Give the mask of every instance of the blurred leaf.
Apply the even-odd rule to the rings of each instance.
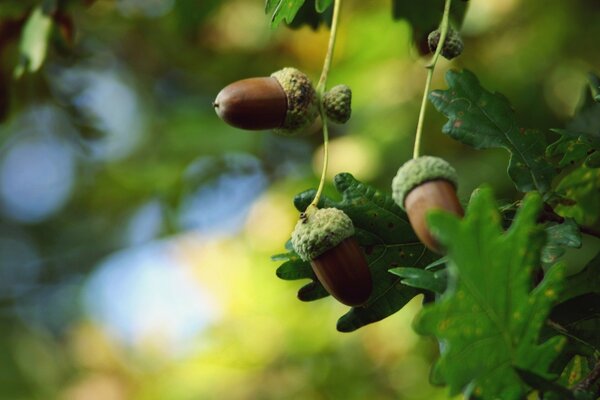
[[[566,247],[575,248],[580,248],[582,244],[581,239],[581,234],[578,226],[574,220],[570,219],[566,219],[562,224],[552,224],[546,227],[547,240],[546,244],[542,250],[542,255],[541,259],[543,263],[549,266],[554,264],[566,251]]]
[[[586,267],[578,273],[567,278],[565,283],[565,287],[560,296],[560,303],[582,295],[592,293],[600,294],[600,252],[586,265]]]
[[[571,299],[560,304],[553,309],[549,318],[555,323],[565,330],[565,335],[582,343],[598,352],[600,349],[600,335],[597,334],[600,332],[600,294],[596,293],[589,293]]]
[[[402,278],[401,284],[408,286],[441,294],[445,291],[447,283],[446,275],[446,271],[444,270],[433,272],[427,270],[416,268],[404,268],[400,267],[389,270],[389,272]]]
[[[563,400],[575,400],[575,396],[570,390],[539,375],[529,371],[518,368],[515,369],[520,378],[528,385],[535,389],[539,390],[545,396],[542,398],[546,399],[548,395],[555,396]]]
[[[392,14],[394,19],[405,19],[412,27],[413,40],[416,44],[421,54],[426,54],[430,52],[427,42],[427,38],[430,32],[438,28],[442,19],[445,0],[438,0],[425,2],[398,0],[392,0]],[[468,3],[463,1],[454,1],[451,6],[450,20],[452,25],[458,30],[461,26],[468,7]]]
[[[482,87],[474,74],[467,70],[460,72],[450,70],[445,77],[449,85],[449,90],[437,90],[430,93],[429,98],[433,105],[450,120],[443,127],[443,132],[463,143],[479,149],[494,148],[504,148],[511,153],[508,169],[508,173],[518,189],[523,192],[534,190],[544,193],[549,190],[555,171],[544,156],[546,146],[544,137],[539,131],[519,128],[513,111],[507,99],[500,94],[489,92]]]
[[[439,302],[424,308],[414,326],[421,334],[434,335],[446,345],[436,365],[453,395],[468,387],[478,399],[522,399],[528,390],[512,367],[517,367],[534,373],[548,379],[550,366],[562,349],[564,342],[563,338],[554,338],[538,345],[538,335],[559,292],[564,273],[562,266],[553,267],[533,292],[532,272],[537,267],[544,240],[543,230],[535,223],[542,204],[539,194],[531,194],[526,197],[510,229],[505,233],[502,228],[500,216],[490,189],[486,188],[474,191],[464,220],[443,212],[432,212],[428,219],[430,227],[448,249],[448,288]]]
[[[320,13],[324,12],[328,7],[330,7],[333,2],[333,0],[315,0],[315,10]]]
[[[600,319],[600,252],[595,258],[591,260],[583,270],[576,274],[568,277],[565,282],[565,288],[559,297],[559,304],[553,308],[550,319],[559,326],[570,337],[600,352]]]
[[[414,31],[419,32],[424,32],[428,33],[438,28],[442,19],[445,0],[436,0],[428,3],[400,0],[392,0],[392,14],[394,19],[406,19],[412,26]],[[452,25],[456,28],[460,28],[468,7],[468,3],[463,1],[456,1],[452,3],[450,15]]]
[[[400,266],[423,268],[438,257],[430,252],[419,242],[411,228],[406,215],[394,202],[390,196],[377,191],[358,181],[349,174],[343,173],[335,177],[335,187],[343,196],[341,202],[323,197],[318,207],[335,207],[344,211],[352,220],[356,229],[356,237],[366,254],[374,284],[372,295],[366,305],[352,309],[338,320],[337,329],[343,332],[353,331],[367,324],[378,321],[394,313],[400,309],[421,291],[402,284],[400,278],[389,273],[390,269]],[[309,262],[303,262],[293,251],[288,254],[288,260],[277,269],[277,276],[285,280],[308,279],[314,281],[300,289],[298,296],[300,300],[309,301],[324,297],[328,295],[314,274]],[[295,207],[302,212],[314,198],[315,190],[310,190],[299,194],[294,200]],[[281,254],[276,257],[281,260]]]
[[[20,56],[20,63],[15,67],[14,74],[15,78],[20,78],[26,72],[34,73],[42,66],[46,56],[49,36],[52,28],[53,22],[51,15],[43,10],[42,6],[38,6],[33,10],[24,27],[19,46]]]
[[[570,200],[570,203],[559,204],[554,208],[561,216],[574,218],[579,224],[588,225],[592,225],[597,221],[600,216],[600,169],[592,169],[582,166],[564,177],[557,186],[556,191],[559,195]]]
[[[589,164],[591,159],[593,164],[593,160],[597,158],[600,147],[600,135],[596,136],[589,133],[580,133],[559,129],[552,130],[561,135],[561,138],[547,147],[546,151],[546,155],[550,157],[552,156],[563,155],[558,165],[561,168],[584,160],[585,165],[592,168]]]
[[[600,105],[598,102],[598,98],[600,95],[600,78],[593,74],[589,74],[589,87],[586,87],[583,94],[583,99],[577,112],[573,119],[568,123],[566,127],[569,131],[586,133],[595,138],[600,140]]]

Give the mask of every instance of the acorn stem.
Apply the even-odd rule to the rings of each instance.
[[[318,98],[319,110],[323,128],[323,164],[321,176],[318,188],[314,198],[309,207],[317,207],[319,201],[324,187],[328,166],[328,155],[329,139],[328,124],[327,117],[323,103],[323,96],[325,92],[328,77],[332,62],[336,42],[339,18],[342,0],[334,0],[334,8],[328,48],[320,78],[316,89]]]
[[[428,71],[419,116],[413,153],[413,158],[418,158],[420,155],[420,150],[422,138],[422,134],[425,117],[427,106],[427,99],[430,89],[434,71],[448,33],[449,27],[449,19],[451,3],[451,0],[446,0],[444,11],[440,27],[440,39],[432,60],[426,67]]]
[[[330,68],[332,63],[333,55],[337,37],[338,24],[342,0],[335,0],[333,14],[327,53],[325,58],[323,67],[319,81],[317,85],[316,90],[320,97],[325,91],[327,81]]]

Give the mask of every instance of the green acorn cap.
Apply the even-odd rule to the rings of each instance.
[[[458,32],[451,28],[449,28],[441,53],[442,56],[447,59],[450,60],[460,55],[464,48],[464,44]],[[440,29],[436,29],[428,35],[428,44],[431,51],[435,52],[437,48],[441,35]]]
[[[324,94],[323,99],[323,103],[327,117],[334,122],[342,124],[348,121],[351,116],[351,108],[352,90],[346,85],[336,85]]]
[[[354,235],[354,228],[351,219],[342,211],[336,208],[322,208],[302,214],[293,231],[291,241],[294,249],[303,261],[309,261],[315,259],[326,251],[336,246],[344,240]]]
[[[274,130],[276,133],[288,136],[291,136],[303,133],[315,120],[319,114],[317,95],[315,90],[309,78],[303,73],[297,69],[288,67],[271,74],[281,85],[286,95],[287,101],[287,110],[284,122],[282,127]]]
[[[395,202],[403,209],[406,196],[412,189],[428,181],[441,180],[445,180],[453,184],[456,189],[457,185],[457,174],[454,168],[447,162],[441,158],[430,156],[422,156],[418,158],[409,160],[401,166],[392,182],[392,196]]]

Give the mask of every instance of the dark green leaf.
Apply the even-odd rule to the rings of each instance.
[[[333,12],[333,8],[329,7],[320,12],[316,8],[316,4],[314,5],[310,2],[305,2],[303,6],[298,11],[294,19],[289,25],[292,28],[299,28],[306,25],[311,27],[312,29],[316,29],[323,24],[331,25],[331,23]]]
[[[560,297],[560,301],[563,302],[576,297],[591,293],[600,294],[600,253],[598,253],[579,273],[569,276],[566,280],[564,289]]]
[[[475,75],[468,70],[460,71],[448,71],[446,78],[449,85],[449,90],[438,90],[430,93],[429,98],[433,105],[450,120],[444,125],[443,131],[455,139],[478,149],[495,148],[504,148],[512,154],[507,171],[518,189],[523,192],[535,190],[543,193],[549,190],[551,182],[556,172],[545,157],[545,138],[540,132],[521,128],[517,125],[514,113],[507,99],[498,93],[491,93],[483,88]]]
[[[405,19],[411,24],[415,35],[422,34],[426,35],[430,32],[438,28],[442,19],[445,0],[439,0],[429,1],[428,3],[402,0],[393,0],[392,5],[392,12],[394,19]],[[456,28],[460,28],[468,7],[468,3],[463,1],[454,1],[451,6],[451,14],[450,16],[452,25]]]
[[[591,73],[588,78],[589,82],[589,87],[586,87],[583,95],[583,99],[580,107],[573,119],[567,124],[566,128],[571,131],[589,134],[598,139],[600,138],[600,105],[596,99],[600,94],[600,78]]]
[[[600,351],[600,294],[594,293],[578,296],[560,304],[553,309],[549,318],[555,323],[565,330],[564,334],[570,338],[591,348],[596,351]]]
[[[389,270],[389,272],[402,278],[401,284],[408,286],[441,294],[446,290],[446,273],[444,269],[436,272],[430,272],[430,271],[418,268],[404,268],[400,267]]]
[[[552,224],[546,227],[547,241],[542,251],[542,262],[547,266],[553,265],[566,251],[566,247],[573,248],[580,248],[582,243],[581,240],[581,234],[578,226],[573,219],[566,219],[562,224]]]
[[[555,265],[546,275],[540,284],[533,290],[532,273],[539,264],[540,253],[544,242],[544,231],[535,223],[543,202],[538,194],[531,194],[526,197],[509,230],[505,232],[490,189],[475,190],[463,220],[444,212],[431,212],[428,225],[448,250],[448,289],[435,304],[425,307],[416,320],[415,327],[422,334],[434,335],[445,344],[436,367],[453,394],[467,388],[475,397],[483,399],[522,399],[529,389],[516,373],[514,367],[530,371],[547,379],[553,378],[549,372],[552,362],[560,353],[565,341],[558,337],[539,344],[539,335],[552,305],[559,294],[564,273],[562,265]]]
[[[521,379],[528,385],[538,390],[544,394],[544,399],[549,393],[563,400],[574,400],[575,396],[570,390],[541,376],[532,372],[518,368],[514,368]]]
[[[553,131],[561,135],[560,139],[548,146],[546,153],[548,157],[562,155],[562,157],[557,166],[562,168],[583,161],[589,166],[589,159],[592,158],[592,164],[594,164],[593,160],[598,156],[598,151],[600,148],[600,135],[596,136],[590,133],[579,133],[566,130],[554,129]]]
[[[579,224],[586,225],[592,225],[597,221],[600,216],[600,169],[592,169],[582,166],[564,177],[557,186],[556,191],[559,195],[571,201],[558,204],[555,208],[556,212],[562,216],[574,218]]]
[[[424,268],[438,257],[430,252],[419,242],[411,228],[406,215],[394,202],[390,196],[377,191],[353,178],[350,174],[345,173],[335,176],[335,187],[343,196],[341,201],[334,201],[328,198],[322,198],[319,207],[335,207],[344,211],[352,220],[355,226],[357,239],[365,251],[374,283],[372,295],[366,305],[353,308],[338,321],[337,330],[344,332],[353,331],[365,325],[382,319],[396,312],[421,291],[401,284],[401,277],[392,275],[387,271],[398,266]],[[277,276],[283,279],[310,279],[314,281],[299,290],[298,296],[301,300],[308,301],[324,297],[328,295],[316,279],[309,262],[303,262],[293,251],[288,254],[287,260],[277,269]],[[298,211],[303,211],[314,198],[315,190],[300,193],[293,201]]]

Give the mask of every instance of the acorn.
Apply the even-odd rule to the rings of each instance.
[[[461,54],[464,48],[464,44],[458,32],[451,28],[449,28],[443,47],[440,54],[445,58],[449,60],[453,59]],[[436,29],[428,35],[428,41],[429,47],[432,52],[436,51],[438,46],[441,35],[440,29]]]
[[[462,217],[464,212],[456,194],[457,182],[457,175],[455,169],[447,162],[441,158],[429,156],[423,156],[407,162],[400,167],[392,183],[393,199],[400,207],[406,211],[412,227],[421,242],[434,252],[441,254],[445,251],[438,241],[433,237],[426,224],[426,214],[430,211],[436,209],[446,211]]]
[[[274,73],[269,77],[259,77],[246,79],[235,82],[227,86],[219,92],[213,104],[216,112],[219,117],[232,126],[247,130],[263,130],[272,129],[277,133],[289,136],[305,133],[319,115],[317,94],[309,78],[302,72],[294,68],[285,68]]]
[[[344,124],[351,118],[351,110],[352,90],[346,85],[336,85],[324,94],[323,99],[323,104],[327,117],[332,121],[339,124]]]
[[[293,232],[291,241],[294,249],[303,261],[310,261],[312,268],[319,281],[332,296],[342,303],[349,306],[360,306],[368,300],[372,290],[372,279],[366,258],[354,235],[355,231],[351,219],[342,211],[336,208],[328,208],[318,209],[311,205],[301,216]]]

